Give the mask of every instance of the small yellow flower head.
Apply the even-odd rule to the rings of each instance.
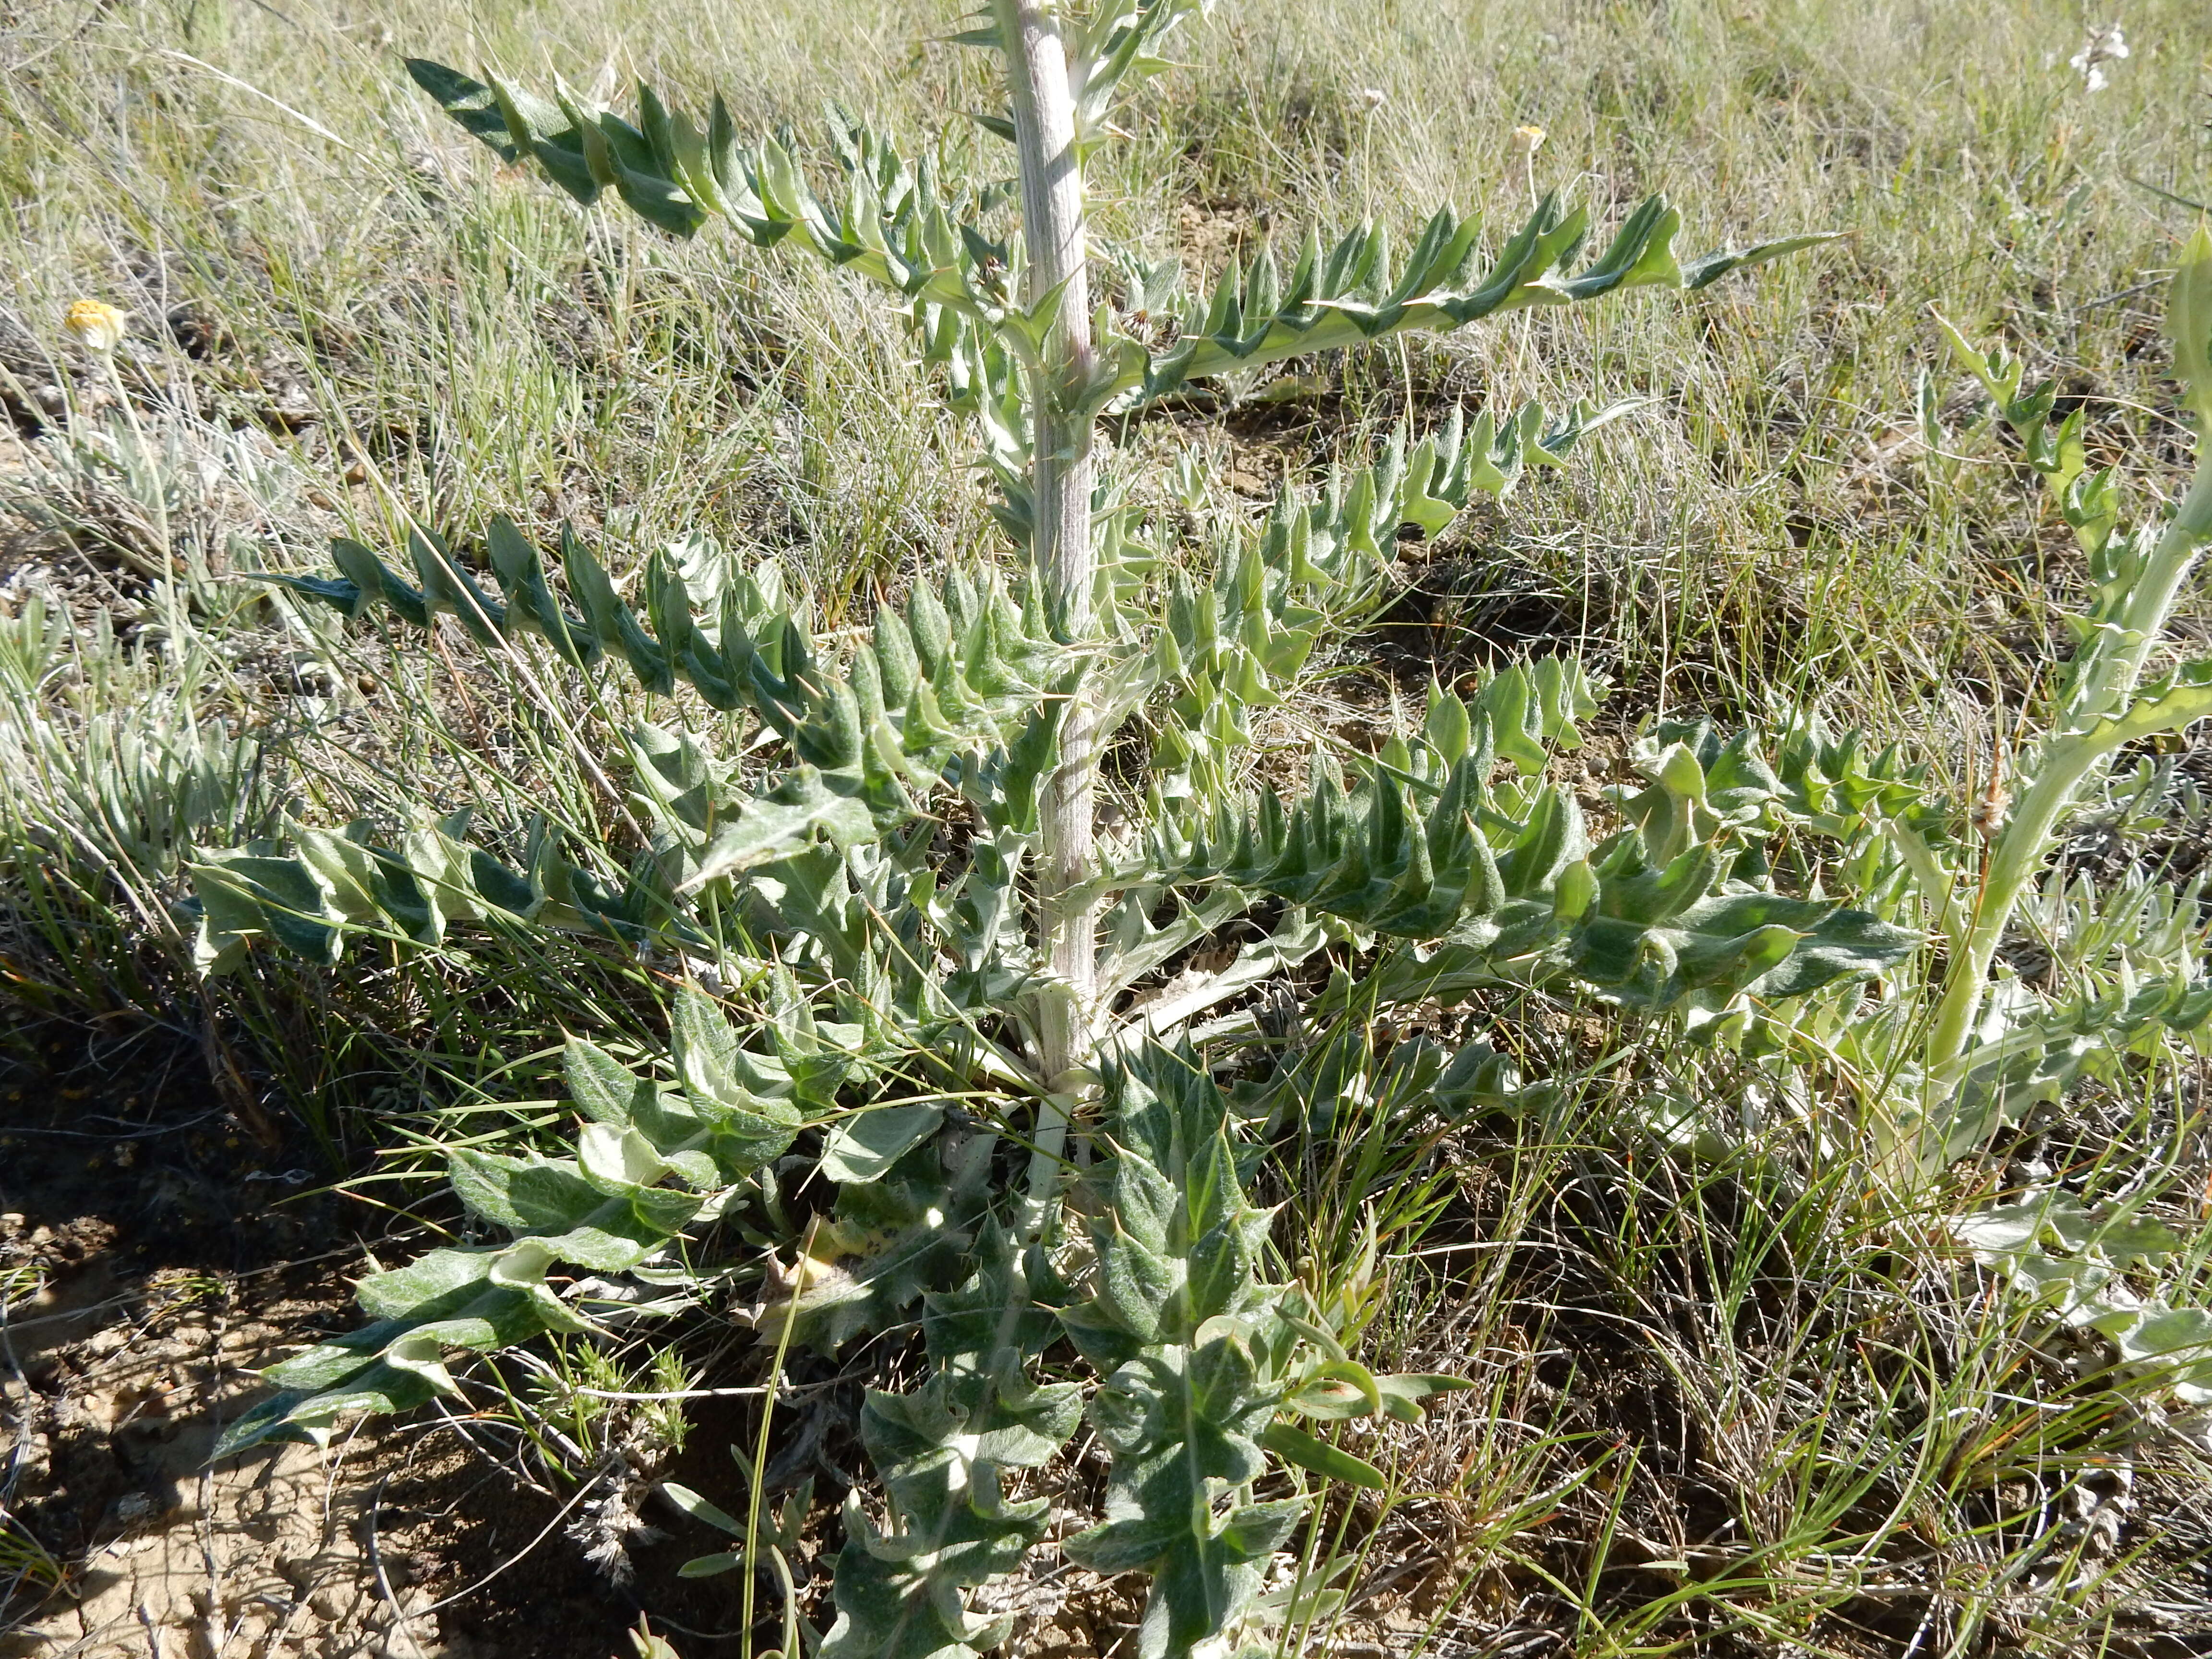
[[[1514,153],[1523,157],[1532,157],[1545,142],[1547,133],[1541,127],[1532,125],[1524,125],[1516,128],[1510,137],[1510,143]]]
[[[70,304],[64,317],[65,325],[89,349],[104,354],[114,351],[123,337],[127,315],[124,310],[98,300],[81,299]]]

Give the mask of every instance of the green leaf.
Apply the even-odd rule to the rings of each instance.
[[[2144,1313],[2117,1336],[2122,1357],[2129,1364],[2173,1366],[2212,1360],[2212,1313],[2200,1309],[2158,1309]]]
[[[2087,741],[2100,750],[2118,749],[2133,742],[2181,730],[2212,715],[2212,659],[2199,659],[2184,664],[2158,683],[2144,689],[2123,714],[2100,720],[2090,732],[2070,741]]]
[[[650,1085],[642,1083],[626,1067],[605,1051],[585,1039],[570,1037],[563,1049],[563,1072],[572,1100],[586,1117],[599,1124],[629,1124],[641,1089],[650,1094]]]
[[[864,801],[830,787],[815,768],[801,765],[768,794],[754,798],[739,807],[736,821],[716,833],[696,858],[682,884],[684,890],[693,890],[720,877],[743,872],[789,856],[820,834],[842,848],[873,840],[877,832],[873,818]]]
[[[690,1487],[673,1481],[664,1481],[659,1487],[661,1493],[686,1515],[735,1537],[743,1537],[746,1530],[744,1525]]]
[[[901,1158],[930,1135],[942,1124],[945,1110],[943,1103],[923,1103],[900,1107],[878,1107],[866,1109],[840,1123],[825,1139],[819,1166],[824,1175],[837,1182],[866,1182],[878,1180]]]
[[[1413,1401],[1425,1400],[1438,1394],[1471,1390],[1477,1385],[1473,1380],[1449,1374],[1409,1373],[1381,1375],[1376,1378],[1379,1391],[1384,1395]]]
[[[2173,349],[2175,374],[2186,387],[2199,419],[2200,435],[2212,434],[2212,232],[2201,223],[2184,248],[2172,283],[2168,301],[2167,327]]]
[[[1091,1401],[1090,1421],[1113,1458],[1102,1523],[1063,1542],[1066,1557],[1105,1573],[1146,1570],[1154,1579],[1138,1639],[1140,1652],[1178,1659],[1237,1621],[1260,1591],[1261,1562],[1301,1512],[1298,1506],[1244,1506],[1221,1514],[1222,1495],[1249,1485],[1267,1467],[1259,1443],[1281,1396],[1281,1384],[1261,1373],[1255,1265],[1267,1218],[1245,1200],[1228,1133],[1227,1103],[1192,1055],[1146,1047],[1107,1069],[1108,1133],[1115,1147],[1109,1198],[1089,1226],[1099,1267],[1097,1296],[1062,1313],[1062,1328],[1093,1358],[1123,1356]],[[1193,1317],[1214,1306],[1230,1310],[1199,1322]]]
[[[342,577],[334,579],[273,573],[261,574],[257,579],[277,585],[327,604],[353,619],[359,619],[367,611],[371,596],[354,580]]]
[[[1398,1421],[1419,1424],[1425,1417],[1421,1402],[1438,1394],[1471,1389],[1474,1385],[1471,1380],[1437,1374],[1399,1374],[1377,1376],[1376,1381],[1384,1413]]]
[[[1383,1397],[1376,1379],[1365,1367],[1348,1359],[1334,1359],[1319,1365],[1312,1377],[1285,1400],[1285,1407],[1307,1416],[1327,1420],[1373,1416],[1383,1411]]]
[[[1279,281],[1273,255],[1264,251],[1244,269],[1232,264],[1212,286],[1210,304],[1185,307],[1173,345],[1146,354],[1140,346],[1102,392],[1103,399],[1133,402],[1165,396],[1194,378],[1251,370],[1284,357],[1362,343],[1401,330],[1449,331],[1507,308],[1591,301],[1625,286],[1704,288],[1732,270],[1750,268],[1833,239],[1829,234],[1785,238],[1678,264],[1671,249],[1680,217],[1661,198],[1651,198],[1631,214],[1605,253],[1577,276],[1565,274],[1588,233],[1588,210],[1564,208],[1556,192],[1541,202],[1474,288],[1462,286],[1479,224],[1441,210],[1424,228],[1400,277],[1391,281],[1388,234],[1364,227],[1343,237],[1325,259],[1313,241],[1288,283]]]
[[[1389,1484],[1386,1475],[1371,1463],[1288,1424],[1279,1422],[1271,1425],[1261,1437],[1261,1445],[1285,1461],[1326,1478],[1366,1490],[1385,1490]]]
[[[407,58],[403,65],[417,85],[438,100],[446,112],[466,131],[489,146],[506,161],[518,160],[520,152],[509,132],[508,124],[490,87],[432,61]]]
[[[336,963],[343,953],[342,916],[332,910],[325,884],[302,861],[245,851],[212,852],[186,866],[203,910],[196,958],[209,966],[234,960],[237,942],[264,933],[289,951],[316,962]]]
[[[1688,291],[1699,290],[1733,271],[1752,268],[1808,248],[1840,240],[1845,233],[1832,232],[1805,234],[1773,240],[1740,252],[1724,250],[1692,261],[1682,270],[1682,287]]]
[[[879,1532],[854,1494],[845,1511],[846,1541],[834,1575],[838,1617],[817,1659],[963,1659],[1004,1642],[1006,1623],[966,1612],[963,1591],[1013,1571],[1045,1530],[1048,1506],[1044,1499],[1010,1504],[1001,1492],[1001,1468],[1033,1468],[1051,1457],[1073,1431],[1081,1414],[1079,1389],[1034,1389],[1021,1376],[1053,1328],[1050,1320],[1031,1315],[1030,1278],[1003,1236],[988,1229],[975,1249],[976,1269],[958,1291],[933,1298],[927,1327],[933,1374],[921,1389],[904,1396],[871,1391],[861,1411],[861,1438],[883,1479],[890,1525]]]

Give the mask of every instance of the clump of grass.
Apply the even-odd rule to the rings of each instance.
[[[1650,307],[1572,325],[1537,317],[1470,342],[1360,353],[1299,373],[1358,422],[1442,398],[1642,393],[1660,404],[1607,437],[1602,471],[1536,491],[1500,535],[1564,592],[1631,594],[1605,621],[1624,672],[1650,704],[1755,707],[1776,681],[1874,714],[1896,709],[1900,690],[1870,639],[1909,646],[1927,679],[1978,672],[1977,605],[2033,607],[2048,571],[2000,468],[1978,459],[1941,487],[1921,467],[1917,420],[1899,395],[1939,353],[1923,307],[1937,295],[1966,325],[2002,326],[2092,410],[2095,446],[2141,457],[2169,444],[2149,282],[2175,209],[2124,184],[2130,173],[2189,192],[2202,95],[2181,63],[2188,9],[2158,6],[2130,22],[2135,52],[2093,95],[2064,63],[2081,45],[2071,25],[2021,7],[1971,18],[1772,6],[1695,28],[1509,4],[1472,21],[1358,23],[1326,4],[1247,11],[1188,46],[1189,70],[1144,93],[1129,145],[1100,159],[1103,228],[1180,226],[1155,255],[1249,247],[1270,223],[1404,218],[1430,200],[1510,212],[1526,188],[1506,135],[1524,120],[1546,128],[1545,165],[1615,200],[1663,180],[1700,179],[1699,220],[1723,230],[1778,223],[1848,226],[1854,240],[1826,262],[1673,313]],[[911,133],[974,101],[975,70],[931,41],[941,21],[922,5],[775,16],[700,4],[455,33],[437,7],[402,8],[364,33],[315,15],[155,13],[150,33],[98,21],[64,51],[35,33],[8,87],[7,167],[50,180],[24,228],[17,322],[59,356],[48,322],[80,292],[130,305],[157,375],[235,416],[291,427],[350,531],[392,531],[395,499],[454,523],[609,515],[638,549],[695,529],[791,547],[829,605],[975,539],[984,525],[960,439],[902,392],[898,342],[876,312],[801,266],[744,264],[612,223],[583,224],[557,199],[500,185],[393,78],[394,48],[561,70],[582,87],[635,68],[689,91],[718,82],[764,127],[836,98]],[[980,130],[942,158],[957,179],[1003,174],[1005,155]],[[395,494],[343,484],[356,441]],[[911,43],[845,75],[862,40]],[[1937,375],[1938,413],[1960,389]]]

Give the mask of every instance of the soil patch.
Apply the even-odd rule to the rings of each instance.
[[[274,1659],[275,1655],[404,1659],[595,1659],[625,1651],[635,1602],[587,1564],[563,1528],[574,1496],[525,1486],[483,1437],[449,1431],[441,1419],[343,1433],[329,1449],[281,1444],[211,1467],[207,1458],[222,1429],[264,1392],[254,1370],[302,1341],[358,1324],[350,1282],[365,1263],[360,1206],[313,1190],[327,1176],[280,1130],[246,1122],[226,1108],[194,1043],[153,1038],[136,1051],[130,1089],[87,1075],[82,1040],[23,1040],[32,1057],[0,1074],[0,1659]],[[402,1255],[420,1243],[382,1238],[376,1254]]]

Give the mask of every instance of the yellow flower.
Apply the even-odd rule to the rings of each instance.
[[[1510,138],[1511,148],[1515,153],[1524,157],[1532,157],[1543,143],[1547,136],[1545,130],[1534,125],[1525,125],[1515,128]]]
[[[64,318],[65,325],[90,349],[105,354],[114,350],[123,337],[127,315],[124,310],[99,300],[81,299],[70,305]]]

